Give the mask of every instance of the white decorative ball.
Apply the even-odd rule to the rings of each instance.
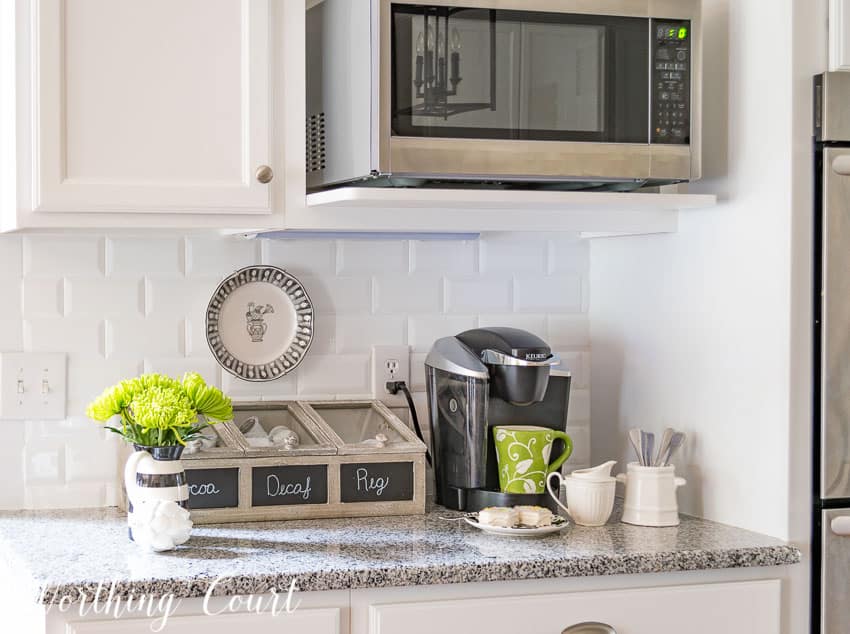
[[[129,516],[129,526],[132,531],[133,538],[136,543],[153,551],[158,552],[171,550],[189,540],[193,524],[191,520],[189,511],[181,507],[175,501],[155,500],[148,500],[133,504],[133,511]]]

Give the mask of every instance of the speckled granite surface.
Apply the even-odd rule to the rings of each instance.
[[[197,527],[190,542],[176,551],[160,554],[146,553],[127,540],[125,517],[115,509],[0,512],[0,564],[11,566],[17,579],[31,587],[34,600],[46,603],[56,602],[66,594],[77,598],[82,590],[91,598],[99,584],[114,585],[116,596],[173,594],[178,597],[204,596],[213,580],[221,578],[212,595],[261,593],[271,588],[288,588],[293,578],[301,591],[660,572],[793,564],[800,561],[800,551],[777,540],[717,523],[685,517],[678,528],[642,528],[611,522],[602,528],[569,527],[557,535],[531,540],[489,536],[462,522],[448,522],[440,517],[460,515],[436,507],[424,516],[255,523]]]

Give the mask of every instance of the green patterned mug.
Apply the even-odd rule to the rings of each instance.
[[[502,492],[532,494],[541,494],[545,492],[545,482],[548,474],[558,469],[570,457],[572,450],[572,440],[566,433],[543,427],[519,426],[497,426],[493,428],[499,473],[500,488]],[[549,464],[553,444],[556,439],[562,439],[565,444],[564,452]]]

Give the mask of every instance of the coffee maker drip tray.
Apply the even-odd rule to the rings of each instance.
[[[467,489],[463,491],[466,499],[462,510],[480,510],[487,507],[496,506],[502,507],[525,506],[540,506],[548,508],[554,513],[560,512],[554,500],[546,493],[540,494],[528,494],[506,493],[482,489]]]

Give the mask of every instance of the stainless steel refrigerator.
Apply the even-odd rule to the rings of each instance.
[[[812,614],[812,632],[824,634],[850,634],[850,73],[836,72],[816,76],[814,84],[815,132],[814,297],[814,472]]]

